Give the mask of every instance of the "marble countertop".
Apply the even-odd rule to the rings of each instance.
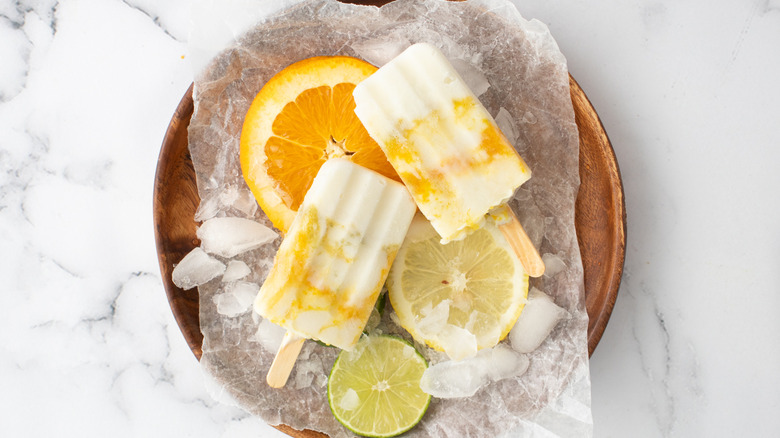
[[[567,58],[571,71],[596,108],[615,148],[623,178],[628,218],[628,241],[624,277],[612,318],[591,360],[592,404],[595,437],[777,436],[780,432],[780,273],[780,174],[773,163],[780,162],[780,0],[720,1],[565,2],[558,0],[514,0],[523,16],[546,22]],[[158,436],[286,436],[237,409],[221,405],[208,397],[199,368],[168,308],[157,263],[151,216],[153,178],[162,137],[175,107],[193,79],[186,51],[189,23],[188,0],[23,0],[0,2],[0,278],[4,279],[0,300],[0,436]]]

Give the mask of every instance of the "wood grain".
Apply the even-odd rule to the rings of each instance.
[[[294,366],[298,356],[306,339],[291,332],[287,331],[267,374],[267,382],[270,387],[275,388],[280,388],[285,385]]]
[[[199,298],[197,288],[183,290],[174,285],[171,278],[173,268],[183,257],[200,244],[196,234],[198,224],[194,220],[194,215],[200,201],[198,193],[193,165],[189,152],[187,129],[194,109],[192,96],[193,86],[191,85],[173,115],[163,141],[156,172],[153,199],[153,209],[156,244],[161,273],[167,296],[175,318],[190,348],[198,359],[200,359],[203,336],[200,330],[199,319]]]
[[[527,274],[532,277],[540,277],[544,274],[545,266],[541,257],[536,248],[516,216],[508,207],[505,207],[510,217],[509,221],[498,226],[500,230],[513,250]]]
[[[622,182],[614,151],[596,111],[577,82],[570,76],[571,96],[579,132],[580,146],[579,163],[581,183],[575,207],[575,224],[584,270],[586,305],[589,318],[588,337],[589,355],[593,353],[606,327],[616,300],[622,275],[625,256],[626,232],[626,215]]]

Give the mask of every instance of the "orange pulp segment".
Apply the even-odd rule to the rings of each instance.
[[[355,85],[376,71],[376,67],[359,59],[343,56],[308,58],[290,65],[271,78],[262,88],[253,101],[245,117],[240,142],[240,159],[243,176],[259,204],[276,228],[284,232],[288,229],[296,212],[320,167],[327,159],[337,157],[345,158],[396,180],[400,180],[382,151],[363,126],[354,112],[355,104],[351,94]]]

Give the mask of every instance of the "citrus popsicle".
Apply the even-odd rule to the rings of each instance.
[[[356,114],[368,132],[384,151],[388,159],[411,193],[419,208],[442,238],[442,243],[460,239],[483,224],[486,214],[499,207],[508,220],[501,228],[530,276],[541,276],[545,268],[541,259],[517,220],[505,204],[517,188],[531,177],[531,171],[499,129],[494,120],[442,53],[431,44],[419,43],[410,47],[357,85],[353,93]]]
[[[303,201],[275,257],[273,266],[256,299],[254,306],[255,311],[272,322],[288,330],[267,378],[269,385],[279,387],[284,385],[304,340],[310,338],[347,350],[352,349],[357,342],[374,306],[396,254],[404,238],[416,210],[414,202],[405,187],[399,183],[345,159],[330,159],[322,165]]]

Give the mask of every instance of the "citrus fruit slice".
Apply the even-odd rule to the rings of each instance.
[[[439,351],[444,351],[452,359],[458,360],[474,355],[479,350],[494,346],[507,335],[523,309],[528,294],[528,277],[505,238],[492,220],[487,220],[484,226],[460,240],[441,245],[439,236],[424,217],[418,213],[389,273],[387,284],[390,301],[401,325],[416,339]]]
[[[376,67],[356,58],[341,56],[308,58],[292,64],[276,74],[264,85],[254,99],[245,117],[240,140],[240,159],[243,176],[262,209],[277,228],[285,232],[291,223],[295,213],[319,168],[328,158],[342,157],[394,179],[400,180],[378,145],[371,138],[355,114],[352,92],[356,84],[376,71]]]
[[[423,392],[419,385],[420,380],[427,366],[427,362],[415,349],[412,345],[402,339],[387,335],[377,335],[362,337],[353,351],[342,351],[336,360],[328,380],[328,399],[331,410],[338,421],[351,431],[362,436],[375,437],[389,437],[398,435],[410,429],[419,422],[427,409],[430,401],[430,395]]]

